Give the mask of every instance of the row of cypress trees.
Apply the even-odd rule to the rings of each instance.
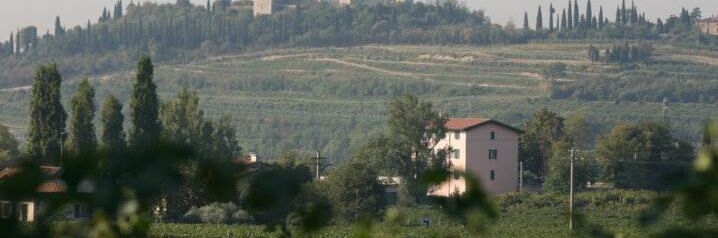
[[[94,122],[96,107],[94,101],[95,91],[87,80],[82,81],[79,85],[78,91],[72,97],[70,103],[70,118],[69,132],[65,131],[68,116],[61,102],[61,85],[62,77],[59,72],[56,64],[47,64],[39,67],[35,74],[30,105],[30,112],[29,133],[27,139],[27,155],[45,165],[58,165],[64,151],[82,155],[95,153],[98,143]],[[153,80],[153,65],[150,57],[143,57],[138,64],[138,69],[131,95],[130,103],[131,129],[126,140],[123,126],[124,116],[122,112],[122,105],[117,98],[111,95],[106,97],[102,103],[100,116],[101,128],[100,143],[111,152],[120,152],[128,146],[135,148],[151,145],[159,141],[161,130],[161,124],[159,118],[159,100]]]
[[[602,5],[599,9],[598,16],[594,15],[591,1],[588,0],[586,4],[585,13],[580,12],[578,0],[571,1],[569,0],[567,8],[558,13],[552,3],[549,7],[549,23],[548,30],[551,32],[559,30],[561,31],[582,30],[598,30],[602,29],[609,24],[608,18],[604,16],[604,11]],[[640,15],[638,9],[633,2],[631,7],[627,9],[625,0],[624,0],[622,6],[618,6],[616,12],[616,18],[614,22],[617,25],[629,25],[648,22],[644,13]],[[535,29],[537,31],[543,31],[545,30],[542,6],[539,6],[537,11]],[[531,29],[529,24],[528,13],[525,13],[523,26],[525,30]],[[555,13],[559,15],[554,16]]]

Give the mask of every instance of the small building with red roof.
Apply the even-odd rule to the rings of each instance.
[[[518,140],[521,130],[493,119],[483,118],[449,118],[445,125],[448,132],[436,145],[435,149],[451,149],[447,161],[452,171],[469,173],[480,180],[484,190],[492,194],[500,194],[518,191],[519,174]],[[467,189],[465,179],[460,176],[452,176],[449,180],[440,185],[430,189],[429,194],[435,196],[446,196],[464,193]]]
[[[36,189],[33,197],[19,201],[11,201],[0,199],[0,217],[6,218],[10,217],[14,209],[16,215],[20,221],[29,222],[34,221],[36,216],[44,210],[47,205],[47,201],[53,197],[62,195],[67,192],[68,188],[66,184],[61,178],[62,168],[50,166],[39,166],[44,176],[44,180]],[[70,204],[62,214],[62,217],[69,219],[87,218],[90,212],[87,206],[83,204]],[[12,177],[21,172],[21,168],[15,167],[8,167],[0,170],[0,182]],[[93,185],[88,181],[84,181],[79,184],[77,189],[79,193],[89,194],[93,192]]]

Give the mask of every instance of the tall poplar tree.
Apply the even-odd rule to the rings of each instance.
[[[104,99],[101,110],[101,121],[102,125],[101,130],[101,141],[103,146],[113,154],[123,151],[126,145],[123,127],[124,117],[122,113],[122,108],[123,106],[114,96],[110,95]]]
[[[36,71],[32,89],[32,96],[30,104],[30,119],[27,140],[27,154],[32,158],[38,160],[41,164],[55,165],[59,162],[61,155],[62,144],[65,138],[65,124],[67,116],[61,102],[61,94],[60,90],[62,78],[57,69],[56,64],[41,65]]]
[[[136,148],[150,145],[157,142],[160,138],[161,128],[161,124],[159,118],[159,100],[156,91],[156,86],[153,81],[153,65],[150,57],[146,56],[139,61],[136,79],[130,101],[130,108],[132,128],[129,139],[130,146]]]
[[[82,155],[92,154],[95,150],[97,145],[97,140],[95,132],[94,120],[96,108],[94,100],[95,94],[94,90],[87,80],[83,80],[80,84],[77,92],[70,101],[71,113],[71,121],[69,127],[69,134],[67,150]]]

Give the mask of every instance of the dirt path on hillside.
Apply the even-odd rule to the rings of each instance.
[[[376,67],[368,65],[350,62],[338,59],[330,58],[319,58],[312,60],[318,61],[335,63],[347,66],[363,69],[369,70],[380,73],[394,76],[405,77],[426,81],[432,83],[443,84],[447,84],[470,87],[502,88],[521,89],[526,89],[527,87],[512,85],[486,84],[486,83],[476,84],[472,83],[452,82],[438,81],[431,78],[428,76],[436,76],[431,74],[422,74],[399,71],[389,70]]]
[[[0,92],[9,92],[24,91],[29,90],[33,87],[31,86],[22,86],[20,87],[16,87],[0,89]]]
[[[679,54],[675,55],[668,55],[658,56],[655,58],[666,60],[670,60],[683,61],[692,63],[709,65],[714,66],[718,66],[718,58],[708,57],[709,56],[691,55],[682,55]]]
[[[311,53],[302,53],[300,54],[278,55],[272,55],[266,56],[261,58],[262,61],[273,61],[285,59],[294,58],[309,58],[316,55],[317,54]]]
[[[395,76],[406,77],[417,79],[425,79],[431,81],[434,79],[429,79],[423,78],[430,75],[413,73],[400,71],[396,71],[384,69],[364,64],[355,63],[337,59],[331,58],[320,58],[314,60],[316,61],[331,62],[347,66],[369,70],[377,72],[384,74]]]
[[[370,62],[380,63],[395,64],[404,64],[408,65],[425,66],[441,66],[462,67],[471,67],[471,65],[467,64],[442,63],[425,62],[409,61],[397,61],[383,60],[365,59],[353,57],[349,57],[346,59],[359,60],[357,61]]]
[[[550,81],[545,79],[544,78],[544,77],[537,73],[527,72],[521,72],[523,73],[519,73],[519,75],[533,79],[541,81]],[[555,79],[555,81],[560,82],[576,82],[576,80],[574,79],[563,79],[559,78],[561,79]]]

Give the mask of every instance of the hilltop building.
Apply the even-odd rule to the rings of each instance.
[[[718,17],[710,17],[712,18],[707,18],[702,20],[698,22],[698,26],[701,31],[702,32],[709,35],[718,35]]]
[[[440,149],[452,148],[447,160],[452,171],[463,171],[469,173],[480,180],[483,188],[491,194],[500,194],[518,191],[519,165],[518,152],[519,148],[518,141],[520,130],[492,119],[476,118],[451,118],[446,122],[447,135],[436,144],[435,148]],[[463,177],[455,175],[444,183],[431,189],[428,194],[435,196],[449,196],[456,193],[462,194],[467,190],[466,183]]]
[[[370,5],[382,4],[385,5],[392,5],[402,3],[406,0],[338,0],[337,3],[342,6],[359,4]]]
[[[270,15],[277,12],[287,9],[295,9],[296,5],[291,3],[287,0],[254,0],[253,5],[253,15],[255,16]]]
[[[230,6],[229,8],[231,11],[242,12],[251,12],[253,11],[254,3],[252,0],[241,0],[237,1],[233,1]]]

